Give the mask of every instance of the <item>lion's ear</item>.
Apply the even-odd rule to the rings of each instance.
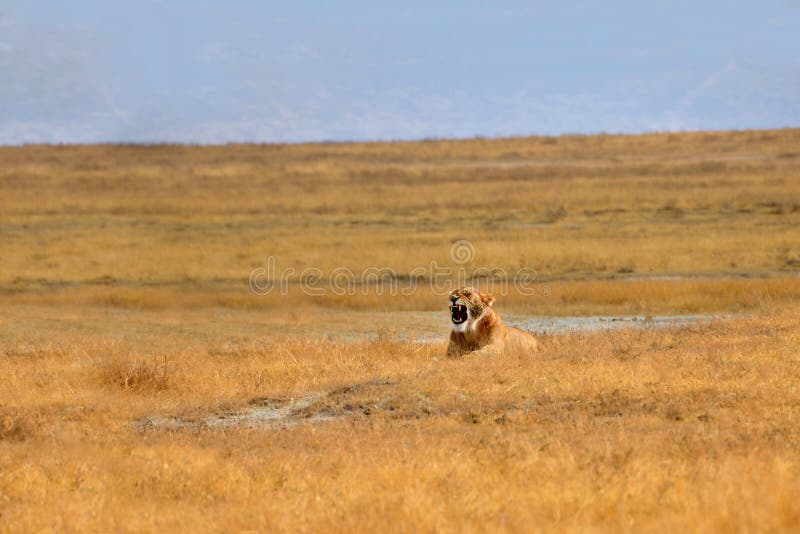
[[[481,299],[486,305],[491,307],[495,301],[495,297],[493,295],[489,294],[480,293]]]

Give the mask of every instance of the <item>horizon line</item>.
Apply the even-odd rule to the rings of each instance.
[[[769,128],[713,129],[653,130],[648,130],[637,132],[610,132],[606,131],[586,132],[568,132],[557,134],[531,134],[488,136],[480,135],[447,137],[429,136],[413,138],[395,138],[358,140],[354,139],[336,140],[278,141],[232,141],[210,142],[188,141],[127,141],[123,140],[90,142],[40,142],[0,143],[0,149],[35,147],[87,147],[96,146],[119,147],[212,147],[235,146],[291,146],[379,144],[417,144],[439,142],[488,141],[492,142],[508,140],[533,139],[549,139],[591,137],[626,137],[672,135],[683,135],[756,132],[772,132],[800,130],[800,125]]]

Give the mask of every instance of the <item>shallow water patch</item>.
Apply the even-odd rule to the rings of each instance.
[[[526,330],[534,334],[564,334],[633,328],[662,328],[701,323],[724,317],[706,314],[694,314],[659,316],[540,316],[517,314],[501,314],[506,325]],[[399,314],[393,328],[387,332],[377,333],[374,328],[368,331],[366,324],[361,332],[354,327],[345,332],[340,332],[336,335],[328,335],[332,339],[339,339],[352,341],[365,339],[374,341],[380,338],[391,338],[403,341],[412,341],[425,343],[436,342],[446,342],[450,333],[451,325],[448,317],[438,312],[419,312],[413,313]]]
[[[617,330],[625,328],[659,328],[692,324],[708,321],[718,317],[710,315],[695,314],[663,316],[582,316],[550,317],[515,315],[505,316],[504,321],[509,325],[536,333],[560,334],[604,330]]]

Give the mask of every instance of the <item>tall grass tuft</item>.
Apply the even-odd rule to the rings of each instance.
[[[127,391],[140,392],[150,392],[167,390],[175,384],[169,369],[169,363],[165,355],[162,360],[154,356],[149,359],[132,359],[125,357],[114,357],[101,363],[99,371],[100,381],[104,384]]]

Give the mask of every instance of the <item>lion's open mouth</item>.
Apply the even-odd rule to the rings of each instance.
[[[451,319],[454,324],[460,324],[466,321],[468,317],[467,310],[467,306],[459,304],[454,304],[450,306],[451,315]]]

